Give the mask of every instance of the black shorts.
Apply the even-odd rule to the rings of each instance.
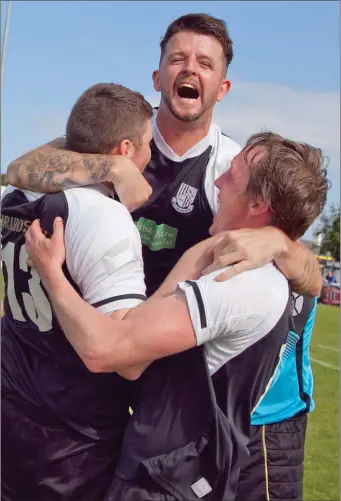
[[[271,501],[280,500],[301,501],[303,497],[303,475],[304,449],[307,419],[307,414],[279,423],[262,426],[252,426],[252,434],[249,444],[250,457],[248,463],[242,468],[240,473],[237,494],[235,501]]]
[[[44,417],[23,415],[22,405],[18,406],[16,402],[2,394],[1,425],[2,456],[1,460],[1,501],[102,501],[112,481],[119,453],[119,447],[110,440],[99,442],[90,441],[80,434],[59,424],[46,426]]]

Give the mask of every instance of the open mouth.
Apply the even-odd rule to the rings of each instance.
[[[193,85],[189,84],[181,84],[177,89],[177,94],[180,98],[184,99],[188,99],[197,100],[199,97],[199,92]]]

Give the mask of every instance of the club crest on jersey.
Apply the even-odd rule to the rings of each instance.
[[[193,203],[195,199],[198,189],[195,188],[185,183],[182,183],[176,195],[172,198],[172,202],[173,208],[177,211],[181,213],[190,213],[194,207]]]

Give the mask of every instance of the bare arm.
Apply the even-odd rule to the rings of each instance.
[[[78,186],[84,186],[106,181],[112,182],[120,200],[131,212],[135,210],[148,200],[152,192],[150,186],[137,167],[127,156],[88,154],[81,154],[64,149],[65,143],[64,138],[59,138],[24,155],[10,164],[8,168],[8,180],[10,184],[18,188],[45,193],[50,193]]]
[[[126,379],[130,380],[134,380],[138,379],[145,370],[150,364],[152,362],[144,362],[129,366],[120,367],[116,372]],[[119,310],[111,314],[111,318],[115,320],[123,320],[126,316],[134,313],[135,309],[122,309],[124,310]]]
[[[27,153],[10,163],[8,170],[8,180],[10,184],[19,188],[23,188],[41,192],[55,192],[72,187],[88,185],[107,180],[111,180],[111,171],[114,167],[115,163],[115,157],[92,154],[82,154],[70,151],[64,149],[65,145],[65,138],[59,138],[32,151]]]
[[[299,294],[310,296],[318,296],[321,291],[323,280],[318,261],[314,254],[298,242],[294,242],[288,239],[285,251],[277,258],[275,258],[275,263],[282,272],[288,279],[292,287],[293,291]]]
[[[171,271],[162,284],[149,301],[157,299],[166,298],[172,295],[176,288],[178,283],[187,280],[196,280],[201,276],[202,270],[212,263],[214,246],[223,238],[222,234],[209,238],[186,251],[179,261]],[[120,375],[131,380],[137,380],[152,361],[147,362],[143,362],[135,365],[122,367],[116,370]],[[129,309],[128,317],[135,314],[140,315],[140,308]],[[176,310],[171,313],[176,315]],[[154,315],[151,321],[154,322]]]
[[[86,366],[93,372],[115,371],[129,379],[136,379],[153,360],[188,349],[196,345],[196,341],[186,301],[182,294],[172,294],[178,281],[199,278],[203,267],[208,265],[212,258],[213,246],[222,236],[217,236],[210,238],[187,251],[169,275],[157,293],[145,303],[132,310],[121,310],[112,314],[110,318],[100,313],[83,301],[65,278],[60,265],[65,261],[65,252],[63,236],[63,224],[61,218],[55,218],[53,238],[48,239],[43,235],[38,221],[34,221],[26,235],[26,246],[30,256],[29,265],[35,267],[43,279],[63,331]]]
[[[322,285],[322,277],[317,259],[310,251],[298,242],[294,242],[279,229],[270,226],[258,229],[243,229],[226,232],[224,239],[214,248],[214,262],[203,272],[206,274],[229,265],[233,265],[230,269],[219,275],[215,280],[223,281],[231,278],[237,274],[255,268],[260,267],[273,260],[292,286],[294,292],[309,296],[319,295]]]
[[[186,300],[183,296],[179,297],[175,294],[169,296],[165,298],[151,298],[136,308],[133,315],[128,315],[122,320],[112,317],[107,317],[83,301],[64,276],[61,270],[54,269],[50,275],[45,275],[43,281],[53,305],[55,313],[66,336],[78,354],[91,372],[111,372],[116,371],[127,377],[124,368],[128,369],[142,363],[143,369],[147,366],[146,362],[186,350],[196,345],[196,340]]]

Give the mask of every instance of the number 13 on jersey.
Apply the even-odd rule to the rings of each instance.
[[[15,252],[19,245],[9,241],[2,250],[2,257],[7,273],[7,284],[6,293],[9,305],[13,318],[18,321],[26,322],[23,310],[23,308],[31,321],[36,325],[40,332],[46,332],[52,330],[52,320],[53,316],[51,306],[41,286],[41,281],[39,276],[35,270],[28,267],[26,260],[28,256],[24,244],[20,245],[19,252]],[[20,281],[24,280],[27,284],[27,288],[29,292],[23,292],[20,294],[22,301],[17,297],[14,279],[15,275]]]

